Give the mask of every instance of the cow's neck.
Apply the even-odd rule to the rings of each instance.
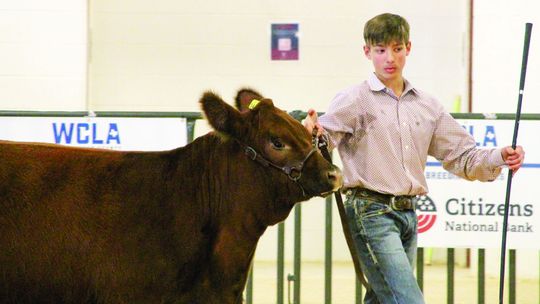
[[[218,147],[212,148],[213,154],[209,160],[209,167],[213,172],[207,176],[204,184],[212,185],[210,188],[221,192],[214,196],[212,209],[218,214],[233,212],[252,214],[258,219],[253,227],[260,226],[265,228],[282,221],[288,216],[294,204],[302,200],[302,189],[294,183],[282,172],[272,167],[266,167],[259,163],[250,159],[245,153],[245,148],[234,140],[219,142]],[[261,229],[256,229],[257,234]]]
[[[228,281],[242,290],[247,277],[248,270],[259,239],[269,225],[273,225],[285,219],[289,214],[294,204],[292,199],[300,194],[297,186],[289,181],[287,177],[272,167],[265,167],[247,157],[242,147],[232,141],[217,141],[213,142],[217,145],[210,149],[211,153],[208,157],[208,167],[212,172],[203,178],[201,184],[208,185],[205,189],[212,189],[206,194],[210,200],[209,220],[214,228],[216,235],[213,247],[214,270],[219,271],[221,283]],[[227,274],[225,279],[222,274]]]

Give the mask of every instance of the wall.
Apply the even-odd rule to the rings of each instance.
[[[11,1],[3,0],[0,3],[0,110],[84,110],[86,106],[87,28],[87,9],[85,0],[54,0],[50,1],[30,0]]]
[[[525,29],[525,22],[534,23],[529,53],[529,59],[522,108],[522,113],[540,113],[540,58],[539,54],[540,50],[540,16],[538,12],[540,8],[540,2],[533,0],[510,1],[500,0],[476,0],[474,6],[473,82],[473,112],[484,113],[516,113],[517,106]]]
[[[464,93],[462,46],[464,33],[463,20],[465,6],[463,0],[442,5],[414,1],[404,4],[399,1],[385,1],[385,5],[354,1],[342,1],[338,4],[326,1],[237,1],[233,2],[207,1],[195,4],[184,1],[159,0],[154,2],[118,0],[114,1],[95,0],[91,5],[92,59],[90,67],[90,105],[93,110],[198,110],[197,101],[203,90],[213,89],[230,101],[238,87],[246,85],[253,86],[274,100],[277,105],[290,110],[314,107],[323,111],[338,90],[362,81],[371,71],[370,62],[364,58],[362,32],[365,21],[391,7],[394,12],[402,13],[411,20],[413,48],[407,72],[411,81],[425,90],[434,93],[450,108],[456,96]],[[270,24],[277,22],[296,22],[300,24],[300,61],[270,61]],[[433,33],[433,23],[443,33]],[[435,71],[440,77],[435,80],[432,76]]]

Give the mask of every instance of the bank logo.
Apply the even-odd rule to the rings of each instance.
[[[422,233],[428,231],[434,224],[436,220],[437,216],[437,210],[435,204],[431,198],[427,196],[422,196],[418,198],[416,210],[417,211],[418,229],[418,233]]]

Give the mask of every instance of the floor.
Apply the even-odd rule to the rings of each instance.
[[[272,262],[264,262],[256,261],[254,266],[253,299],[253,304],[277,304],[276,264]],[[301,284],[300,303],[305,304],[324,304],[324,263],[303,262],[301,266]],[[332,284],[332,303],[336,304],[355,303],[355,290],[354,273],[352,263],[333,263],[332,268],[333,279]],[[446,265],[434,265],[425,267],[424,274],[424,292],[426,303],[447,303],[446,284]],[[477,283],[476,276],[469,269],[455,267],[455,281],[454,304],[468,304],[477,303]],[[535,279],[518,279],[516,293],[516,304],[540,304],[539,287],[539,281]],[[486,277],[485,304],[498,303],[499,287],[499,277]],[[288,304],[293,302],[293,287],[291,283],[289,289],[287,279],[285,278],[284,295],[283,303]],[[285,277],[294,270],[292,265],[285,264]],[[508,291],[505,289],[505,299],[504,303],[508,303]]]

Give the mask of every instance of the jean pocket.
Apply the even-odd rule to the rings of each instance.
[[[361,199],[356,199],[354,206],[356,215],[361,219],[365,219],[373,217],[378,216],[384,215],[392,211],[391,207],[385,204],[369,200]]]

